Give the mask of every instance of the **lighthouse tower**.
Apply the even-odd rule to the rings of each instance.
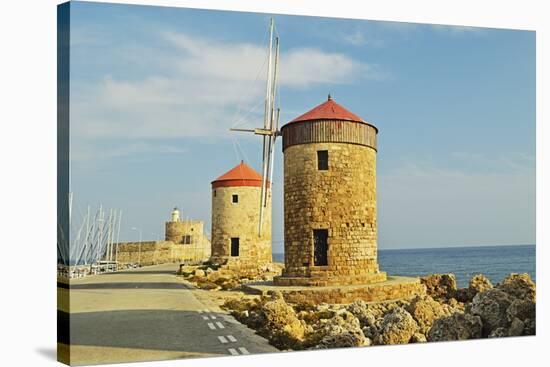
[[[271,195],[268,195],[266,205],[263,214],[261,231],[259,231],[260,219],[260,204],[262,180],[262,176],[248,165],[242,162],[212,182],[212,228],[211,233],[212,253],[210,262],[220,264],[227,264],[225,263],[248,265],[255,267],[272,262],[271,239]],[[271,184],[267,182],[268,189]]]
[[[275,285],[296,285],[315,286],[367,284],[386,280],[386,274],[379,271],[377,259],[376,142],[378,129],[335,102],[329,94],[328,100],[283,126],[281,130],[283,141],[284,163],[284,228],[285,268],[281,277],[275,278]]]

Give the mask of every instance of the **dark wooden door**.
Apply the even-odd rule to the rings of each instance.
[[[231,238],[231,256],[239,256],[239,238]]]
[[[317,229],[313,231],[314,241],[314,266],[324,266],[328,265],[328,229]]]

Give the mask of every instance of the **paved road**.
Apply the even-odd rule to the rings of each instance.
[[[71,343],[70,354],[71,364],[79,365],[84,364],[111,363],[130,361],[139,361],[273,352],[278,351],[252,331],[239,323],[209,300],[203,291],[194,289],[175,276],[176,264],[166,264],[119,272],[94,276],[71,281],[70,302],[70,337]],[[67,292],[60,288],[57,292]]]

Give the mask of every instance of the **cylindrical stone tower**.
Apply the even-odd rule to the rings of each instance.
[[[376,146],[377,128],[334,102],[329,94],[328,100],[282,127],[284,162],[284,204],[285,268],[282,276],[274,279],[276,285],[334,285],[365,284],[386,280],[386,274],[379,271],[377,259],[376,164]]]
[[[259,236],[260,205],[262,176],[242,161],[241,163],[212,182],[212,228],[211,235],[212,253],[210,261],[214,263],[223,264],[230,262],[255,266],[272,262],[271,239],[271,194],[268,195],[267,204],[263,211],[262,230]],[[272,192],[268,181],[268,193]]]

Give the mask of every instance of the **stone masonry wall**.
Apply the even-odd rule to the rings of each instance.
[[[271,197],[268,198],[267,205],[264,211],[262,236],[258,237],[259,215],[261,188],[253,186],[240,186],[236,187],[220,187],[212,189],[212,262],[224,263],[231,259],[231,263],[239,262],[244,263],[248,262],[257,265],[263,263],[268,263],[272,261],[271,242]],[[239,258],[231,257],[231,237],[239,237]],[[231,197],[238,194],[238,203],[233,203]]]
[[[311,143],[289,146],[284,153],[284,201],[285,223],[285,269],[280,280],[281,284],[312,285],[335,284],[358,284],[385,280],[385,273],[380,273],[377,261],[377,219],[376,196],[376,152],[373,148],[362,145],[343,143]],[[314,266],[314,244],[313,229],[328,229],[328,266]],[[318,150],[328,150],[329,169],[324,171],[317,169],[317,154]],[[297,279],[284,281],[284,277]],[[319,283],[324,277],[325,283]]]
[[[196,243],[189,245],[177,244],[171,241],[150,241],[146,242],[141,242],[119,243],[117,260],[121,263],[130,263],[141,264],[141,266],[176,262],[200,262],[205,261],[211,256],[210,246],[209,242]]]
[[[377,283],[358,285],[330,286],[312,287],[299,287],[269,286],[261,287],[251,284],[242,286],[247,293],[262,295],[266,295],[271,291],[275,290],[280,291],[287,302],[311,304],[316,305],[323,303],[330,303],[343,304],[350,303],[360,300],[368,302],[377,302],[412,298],[418,295],[423,296],[426,292],[426,288],[421,282],[419,278],[397,277],[389,277],[387,281]]]

